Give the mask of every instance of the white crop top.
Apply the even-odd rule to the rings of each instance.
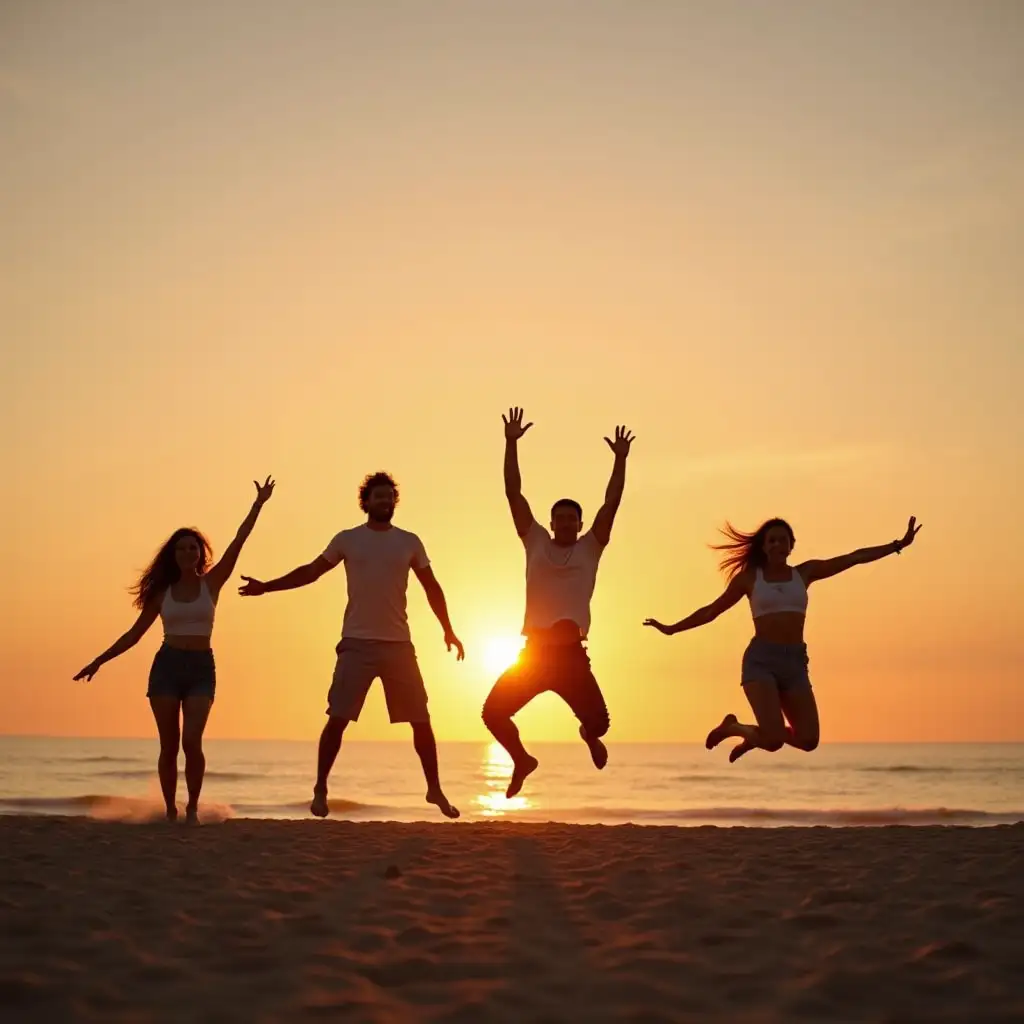
[[[786,581],[765,581],[762,569],[758,567],[753,588],[749,598],[753,618],[757,619],[765,615],[788,612],[806,614],[808,603],[808,595],[807,588],[799,572],[795,568],[791,568],[791,578]]]
[[[174,599],[170,587],[166,590],[161,604],[160,613],[165,635],[193,636],[208,637],[212,636],[215,613],[215,605],[205,580],[201,580],[199,597],[189,602],[181,602]]]

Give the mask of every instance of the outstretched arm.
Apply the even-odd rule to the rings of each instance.
[[[801,564],[798,569],[807,584],[834,576],[855,566],[869,563],[893,554],[899,554],[901,550],[913,543],[920,526],[916,524],[916,517],[911,517],[905,534],[902,539],[894,540],[887,544],[859,549],[850,553],[829,559],[809,561]]]
[[[428,602],[444,631],[444,639],[449,651],[454,646],[457,652],[457,660],[464,660],[464,646],[455,634],[450,620],[444,593],[430,566],[427,565],[421,568],[414,567],[413,570],[423,587]]]
[[[605,499],[595,518],[591,531],[602,546],[607,545],[610,539],[610,534],[624,490],[626,462],[634,436],[623,425],[615,428],[615,439],[604,438],[614,454],[614,464],[606,490]]]
[[[242,549],[253,529],[263,506],[272,495],[275,483],[269,475],[264,484],[260,485],[258,481],[254,481],[257,493],[256,498],[248,514],[239,527],[234,538],[225,551],[221,559],[206,574],[207,583],[215,600],[223,586],[233,573]]]
[[[655,619],[646,619],[643,624],[657,629],[665,635],[671,635],[705,625],[713,621],[725,611],[733,606],[748,593],[748,582],[746,573],[742,573],[732,579],[723,593],[713,602],[699,609],[687,617],[672,625],[666,625]]]
[[[73,679],[90,681],[102,665],[131,649],[140,641],[158,616],[163,593],[157,598],[151,599],[142,610],[135,623],[113,644],[78,673]]]
[[[518,441],[533,424],[530,422],[523,425],[523,410],[519,407],[512,407],[507,417],[503,414],[505,441],[504,464],[504,481],[505,491],[517,533],[521,537],[525,536],[533,520],[532,510],[522,493],[521,475],[518,460]]]
[[[308,564],[301,566],[282,576],[269,581],[262,581],[244,575],[240,578],[246,582],[238,589],[241,596],[260,596],[266,593],[296,589],[313,583],[336,565],[321,555]]]

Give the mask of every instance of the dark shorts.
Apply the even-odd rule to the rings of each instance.
[[[337,660],[329,693],[327,713],[330,717],[357,721],[369,689],[375,679],[380,678],[383,685],[390,721],[394,723],[424,723],[429,721],[427,693],[418,665],[413,644],[409,642],[386,641],[346,638],[336,646]]]
[[[742,685],[753,682],[774,682],[779,690],[810,689],[809,662],[806,644],[801,643],[793,644],[774,643],[755,637],[750,642],[743,655],[741,675]]]
[[[490,717],[511,717],[541,693],[553,692],[564,700],[587,731],[588,736],[595,738],[605,735],[610,727],[609,713],[601,690],[591,670],[589,655],[581,643],[561,645],[540,645],[528,641],[517,662],[496,681],[485,702],[483,712],[485,721]]]
[[[147,697],[173,697],[183,701],[189,697],[203,696],[213,700],[215,696],[216,682],[215,662],[212,650],[190,650],[177,648],[164,644],[156,653],[149,676]]]

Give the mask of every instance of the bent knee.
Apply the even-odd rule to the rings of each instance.
[[[512,716],[506,708],[501,707],[498,703],[489,701],[484,704],[481,715],[484,724],[490,729],[496,725],[500,726],[503,722],[510,721]]]
[[[587,738],[594,739],[598,739],[603,737],[610,731],[610,719],[608,715],[580,721],[586,733]]]
[[[810,752],[814,750],[819,746],[820,738],[817,733],[803,735],[795,734],[793,741],[793,745],[806,752]]]
[[[785,734],[782,732],[768,731],[761,729],[759,737],[759,746],[763,749],[770,752],[776,752],[782,749],[785,744]]]

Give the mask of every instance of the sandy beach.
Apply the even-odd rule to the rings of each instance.
[[[695,829],[542,825],[232,821],[195,828],[60,818],[0,818],[0,1013],[5,1021],[433,1021],[886,1021],[1019,1021],[1024,1011],[1024,825],[988,828],[777,829]]]

